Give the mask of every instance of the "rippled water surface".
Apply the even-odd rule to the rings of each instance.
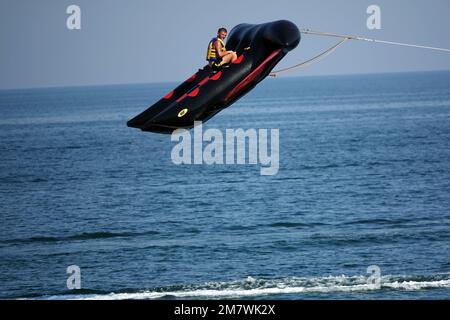
[[[203,128],[280,129],[280,169],[275,176],[260,176],[260,165],[173,165],[170,155],[174,145],[169,136],[142,132],[126,127],[126,121],[170,91],[174,84],[159,84],[0,91],[0,298],[153,299],[169,298],[360,299],[450,299],[450,72],[267,79],[248,95],[209,121]],[[82,291],[69,291],[66,286],[68,265],[80,265]],[[367,266],[377,265],[381,272],[380,286],[368,282]]]

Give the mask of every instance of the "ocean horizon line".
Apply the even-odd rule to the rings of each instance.
[[[39,86],[23,87],[0,88],[0,92],[11,91],[34,90],[64,89],[79,88],[103,87],[126,86],[155,85],[168,85],[179,84],[185,80],[179,79],[181,80],[176,80],[160,82],[142,82],[114,83],[84,84],[62,85]],[[287,79],[304,78],[330,78],[334,77],[339,78],[339,77],[364,76],[398,75],[405,74],[415,74],[438,73],[450,73],[450,69],[446,70],[438,70],[407,71],[384,72],[368,73],[352,73],[334,74],[312,75],[296,75],[276,77],[279,80]]]

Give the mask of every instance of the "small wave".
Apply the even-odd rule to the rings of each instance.
[[[306,178],[302,177],[293,177],[287,176],[285,177],[281,177],[277,179],[273,179],[276,181],[294,181],[303,180]]]
[[[122,237],[129,237],[149,235],[156,235],[160,232],[151,230],[149,231],[139,233],[125,232],[120,233],[110,232],[97,232],[83,233],[75,235],[63,237],[57,237],[37,236],[28,238],[18,239],[12,239],[0,241],[0,244],[25,244],[42,242],[45,243],[68,241],[84,240],[101,239],[113,238]]]
[[[442,288],[450,288],[450,276],[447,274],[428,277],[405,277],[385,276],[381,278],[379,285],[368,283],[368,278],[364,276],[331,276],[315,278],[306,278],[294,277],[268,280],[249,277],[245,279],[227,282],[210,282],[199,285],[176,286],[137,292],[127,292],[103,294],[91,294],[63,295],[44,297],[42,299],[58,300],[62,299],[101,300],[150,299],[179,298],[183,299],[190,298],[218,299],[225,298],[244,298],[286,294],[332,293],[365,292],[371,292],[379,290],[405,290],[409,291]]]
[[[90,233],[83,233],[78,235],[70,236],[63,239],[66,240],[80,240],[99,239],[109,238],[122,237],[129,237],[137,234],[135,234],[126,232],[121,233],[105,232],[94,232]]]
[[[76,145],[67,145],[69,146],[65,146],[61,149],[70,149],[68,150],[73,149],[82,149],[83,147],[84,146]]]
[[[325,225],[327,224],[316,222],[312,223],[290,222],[276,222],[267,224],[243,225],[234,225],[223,227],[223,229],[235,231],[238,231],[245,230],[245,231],[258,229],[262,227],[277,228],[309,228],[317,226]]]
[[[33,179],[29,182],[35,183],[44,182],[48,182],[48,180],[44,178],[35,178]]]
[[[375,244],[398,243],[404,241],[418,241],[422,240],[442,242],[450,238],[450,233],[443,231],[437,231],[431,232],[428,230],[406,232],[405,230],[397,231],[391,231],[387,230],[382,232],[360,233],[345,233],[343,232],[334,234],[324,233],[313,233],[308,239],[303,242],[303,245],[309,244],[316,245],[342,246],[353,245],[363,245],[369,243]]]
[[[232,225],[230,226],[226,226],[222,227],[222,230],[241,231],[248,231],[256,229],[260,226],[258,225]]]
[[[32,183],[39,183],[46,182],[50,181],[47,178],[43,177],[37,177],[33,175],[8,175],[10,176],[6,176],[0,177],[0,183],[11,184]]]
[[[267,225],[270,227],[279,227],[292,228],[307,227],[311,227],[311,224],[302,223],[284,222],[277,222]]]
[[[38,236],[36,237],[32,237],[24,239],[17,239],[5,240],[0,243],[2,243],[6,244],[15,243],[24,243],[43,242],[50,242],[57,241],[57,238],[53,237]]]
[[[391,225],[404,224],[409,222],[414,221],[414,219],[404,218],[397,218],[393,219],[383,218],[374,218],[372,219],[358,219],[346,222],[340,223],[343,225],[352,225],[367,224],[372,225],[370,224],[381,225]]]

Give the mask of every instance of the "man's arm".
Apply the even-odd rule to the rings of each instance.
[[[217,39],[214,43],[214,45],[217,55],[221,58],[222,58],[228,54],[232,52],[228,51],[222,51],[222,48],[220,43]]]

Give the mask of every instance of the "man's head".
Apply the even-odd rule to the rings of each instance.
[[[217,34],[219,39],[224,40],[226,38],[227,34],[227,29],[223,27],[219,29]]]

